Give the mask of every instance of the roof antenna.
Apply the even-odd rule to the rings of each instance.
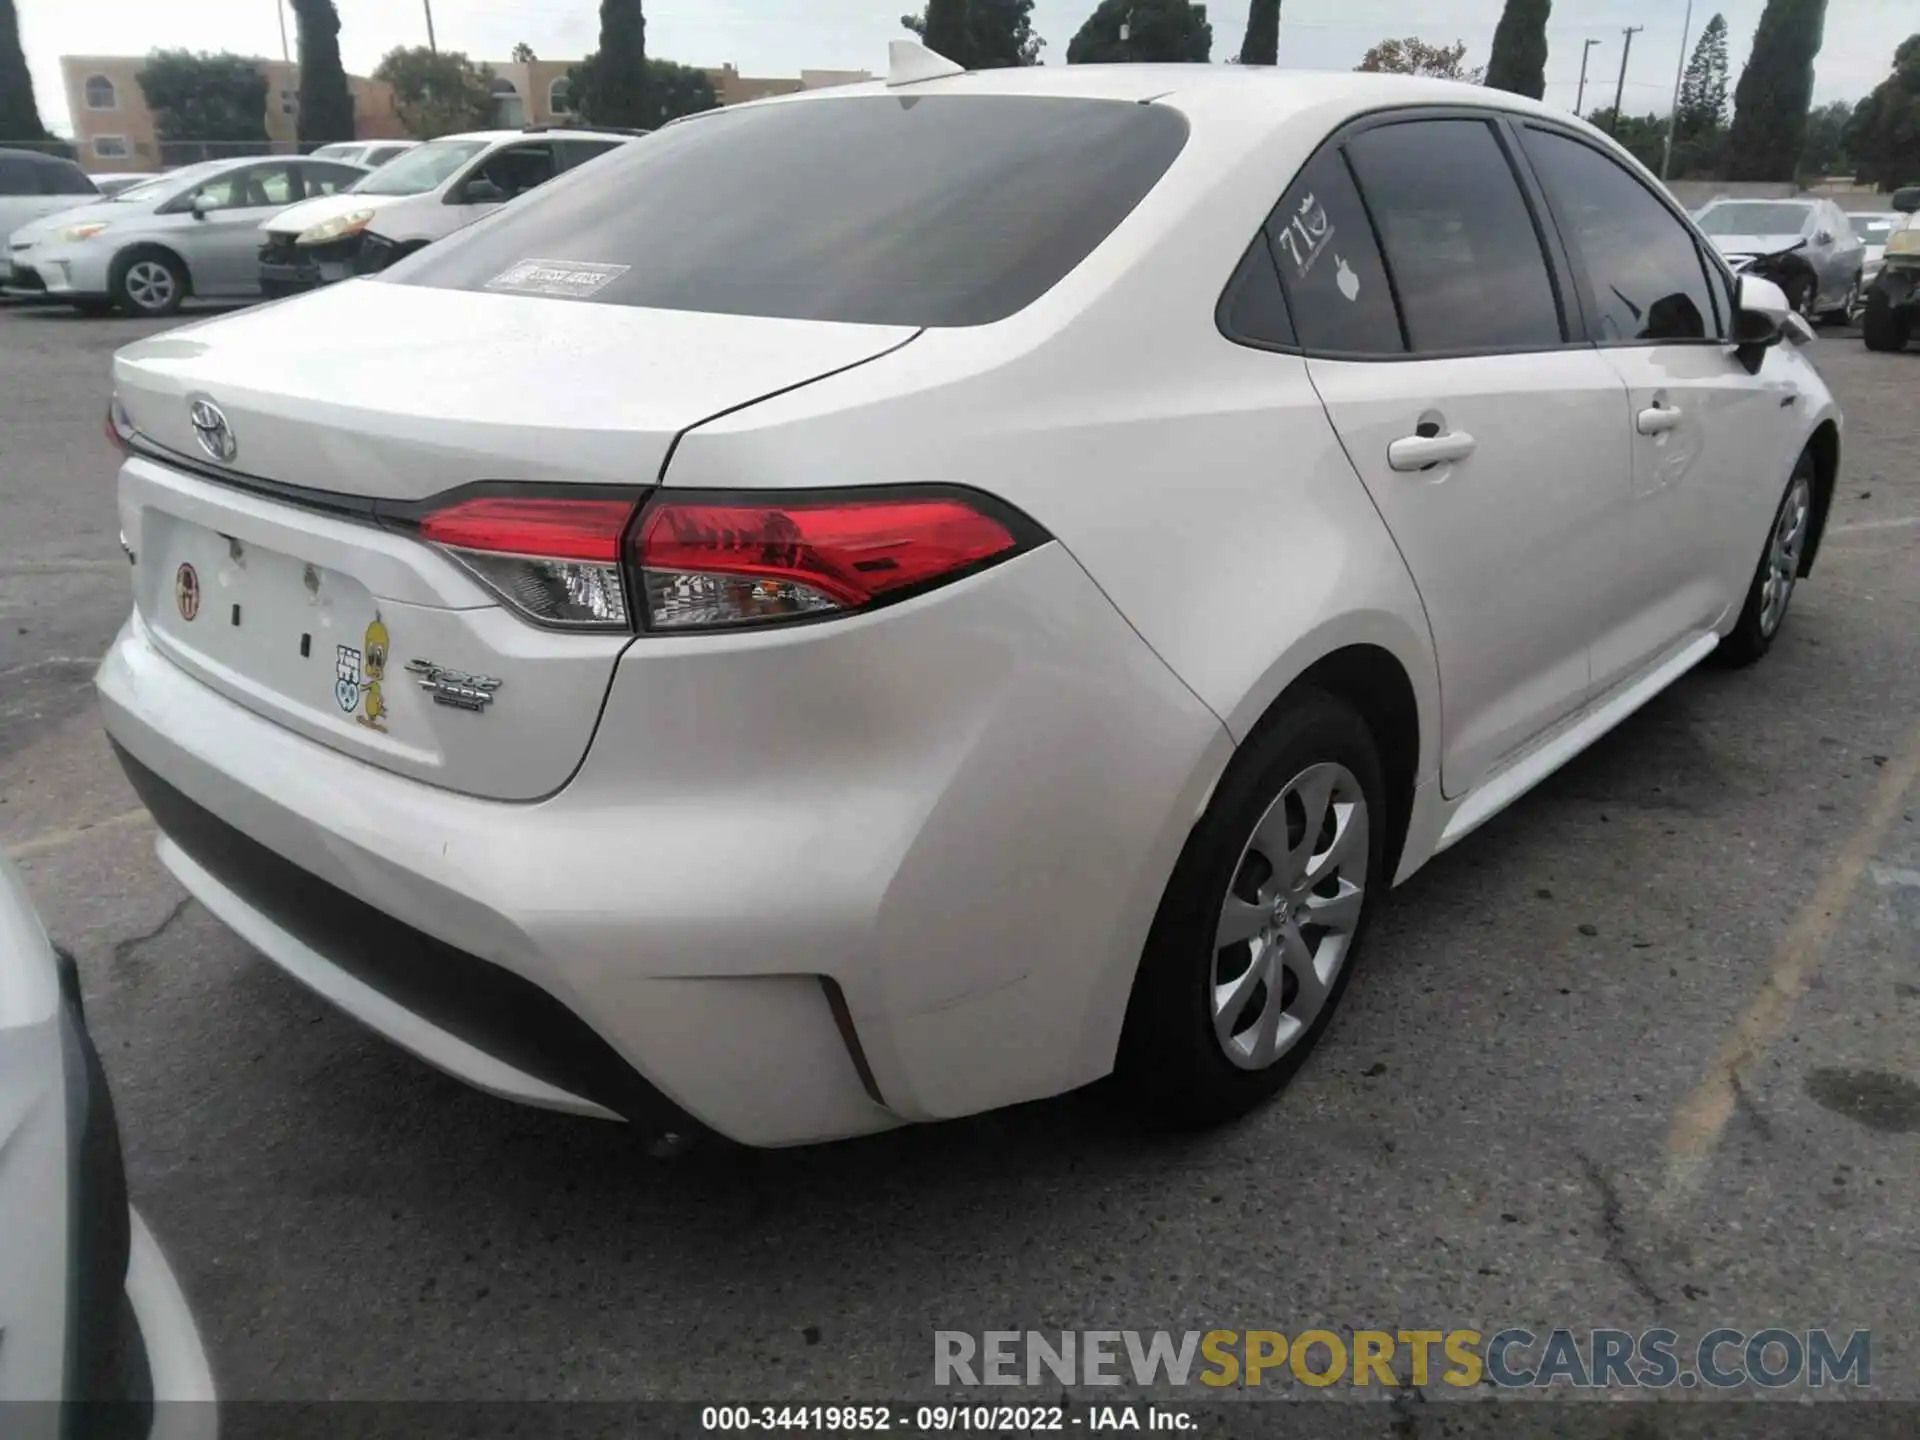
[[[896,39],[889,42],[889,68],[886,80],[887,87],[897,87],[964,73],[966,68],[914,41]]]

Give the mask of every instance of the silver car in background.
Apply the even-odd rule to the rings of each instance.
[[[74,208],[21,228],[8,240],[9,293],[63,300],[90,314],[116,309],[132,315],[161,316],[175,312],[189,295],[207,298],[258,297],[258,225],[282,209],[309,198],[340,193],[368,172],[363,167],[308,157],[251,157],[204,162],[168,172],[97,203]]]
[[[1858,308],[1866,250],[1844,211],[1830,200],[1810,196],[1782,200],[1716,199],[1695,213],[1698,225],[1737,273],[1757,259],[1799,246],[1791,262],[1783,267],[1782,287],[1794,308],[1806,318],[1845,323]]]

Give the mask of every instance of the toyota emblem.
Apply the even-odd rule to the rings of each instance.
[[[219,407],[209,400],[192,400],[189,411],[190,421],[200,448],[211,458],[222,463],[230,463],[237,455],[237,443],[227,419]]]

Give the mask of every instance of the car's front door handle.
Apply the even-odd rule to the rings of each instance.
[[[1437,464],[1464,459],[1473,453],[1477,443],[1473,436],[1462,430],[1440,435],[1403,437],[1390,442],[1388,449],[1389,464],[1395,471],[1408,472],[1421,471]]]
[[[1636,418],[1636,428],[1642,436],[1653,436],[1667,432],[1679,425],[1684,413],[1679,407],[1667,405],[1656,405],[1639,411]]]

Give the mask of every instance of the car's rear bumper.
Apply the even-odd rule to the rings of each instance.
[[[618,666],[596,740],[571,785],[547,801],[518,805],[463,796],[378,770],[264,720],[186,674],[155,648],[137,616],[124,628],[97,678],[107,727],[160,821],[163,857],[201,901],[297,978],[423,1058],[487,1090],[531,1103],[672,1125],[672,1106],[746,1144],[800,1144],[990,1108],[1069,1089],[1109,1070],[1138,954],[1173,862],[1232,746],[1223,726],[1158,660],[1057,544],[884,613],[781,633],[637,641]]]

